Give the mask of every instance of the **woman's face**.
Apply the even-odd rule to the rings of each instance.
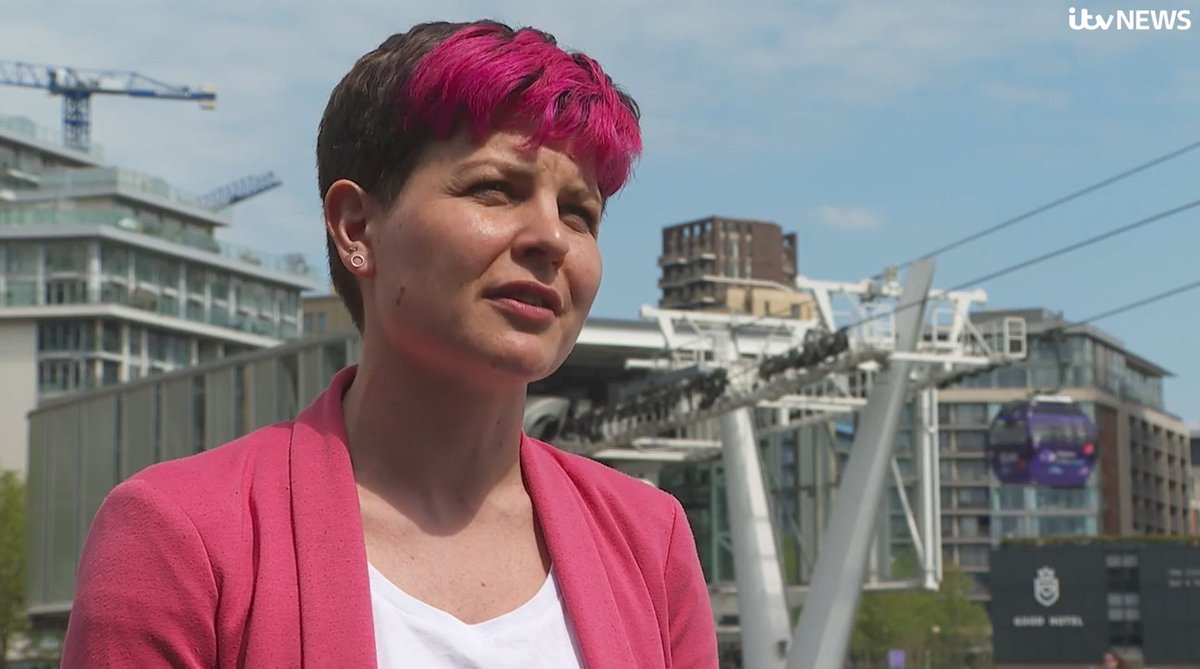
[[[479,146],[463,135],[429,146],[390,210],[369,211],[363,239],[371,257],[359,273],[363,290],[366,336],[384,337],[392,352],[412,362],[483,384],[526,384],[555,372],[573,348],[597,293],[601,276],[601,261],[596,236],[603,206],[592,165],[576,163],[559,145],[524,151],[522,134],[499,131]]]

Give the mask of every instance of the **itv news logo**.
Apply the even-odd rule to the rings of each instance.
[[[1068,19],[1069,27],[1073,30],[1106,31],[1111,29],[1137,31],[1185,31],[1191,28],[1190,10],[1150,10],[1146,9],[1128,10],[1120,10],[1104,13],[1092,12],[1085,8],[1070,7]]]

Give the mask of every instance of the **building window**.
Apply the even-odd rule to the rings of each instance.
[[[962,459],[957,462],[957,472],[958,480],[966,482],[986,481],[988,477],[988,471],[986,463],[982,460],[968,459]]]
[[[88,302],[87,287],[86,279],[51,279],[46,282],[45,289],[44,303],[49,305],[60,304],[79,304]]]
[[[952,407],[950,404],[940,403],[937,406],[937,418],[939,425],[948,425],[951,421],[951,411]]]
[[[1000,510],[1021,510],[1025,509],[1024,488],[1021,486],[1012,486],[1002,485],[997,490],[997,494]]]
[[[986,432],[982,431],[958,431],[955,436],[957,444],[957,451],[962,452],[982,452],[986,446]]]
[[[45,360],[38,363],[38,385],[39,393],[44,394],[58,393],[94,387],[89,361],[84,358]]]
[[[1106,556],[1107,578],[1107,596],[1109,627],[1109,644],[1115,647],[1138,647],[1142,645],[1142,633],[1140,609],[1140,578],[1137,554],[1110,554]]]
[[[953,406],[953,424],[959,426],[973,426],[986,425],[988,422],[987,405],[979,403],[964,403]]]
[[[988,568],[990,560],[990,547],[986,545],[963,545],[959,547],[960,555],[959,563],[962,567],[984,569]]]
[[[84,320],[58,319],[38,322],[38,352],[91,351],[95,349],[95,321]]]
[[[109,360],[105,360],[101,362],[102,367],[101,378],[101,386],[107,386],[119,383],[120,363]]]
[[[1009,516],[999,517],[999,528],[1000,538],[1004,539],[1028,536],[1026,528],[1025,518]]]
[[[127,340],[128,348],[128,353],[133,357],[140,359],[142,352],[142,328],[130,325],[128,329],[128,336]]]
[[[106,243],[101,246],[101,270],[104,275],[123,281],[127,281],[130,263],[130,254],[128,250]]]
[[[996,369],[996,386],[1004,388],[1023,388],[1030,385],[1030,375],[1025,367],[1011,366]]]
[[[142,253],[137,253],[134,260],[135,266],[135,277],[138,282],[149,284],[157,287],[161,285],[159,265],[160,265],[158,258]]]
[[[130,294],[128,286],[124,281],[119,281],[106,278],[102,280],[101,289],[100,302],[106,304],[114,304],[127,305],[130,301]]]
[[[82,242],[58,242],[56,243],[48,243],[45,248],[45,254],[46,272],[51,275],[63,273],[80,275],[88,273],[88,246]]]
[[[1082,516],[1044,516],[1036,519],[1039,535],[1044,536],[1086,536],[1094,533],[1089,531],[1091,523],[1088,522],[1089,518]]]
[[[965,487],[957,489],[957,508],[962,509],[985,509],[989,508],[989,500],[988,489],[983,487]]]
[[[120,354],[121,352],[121,337],[120,324],[115,321],[107,320],[102,322],[101,331],[101,349],[106,352]]]

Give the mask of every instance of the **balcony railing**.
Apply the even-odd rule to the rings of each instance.
[[[19,135],[43,144],[53,145],[68,149],[62,141],[61,131],[40,125],[25,116],[0,116],[0,128],[12,134]],[[83,153],[98,161],[103,160],[103,148],[99,145],[93,144],[88,151],[81,151],[75,148],[70,148],[70,150]]]
[[[185,228],[167,229],[157,222],[148,222],[129,216],[127,212],[116,209],[80,209],[62,210],[46,207],[16,208],[0,210],[0,226],[11,227],[94,225],[105,225],[162,239],[243,263],[304,278],[311,278],[311,270],[301,254],[275,255],[220,241],[203,231]]]
[[[228,223],[228,216],[217,213],[201,204],[197,196],[172,186],[161,178],[121,168],[111,167],[96,167],[51,171],[41,174],[41,186],[46,189],[61,189],[68,190],[95,187],[133,190],[143,194],[202,211],[211,217],[215,217]]]

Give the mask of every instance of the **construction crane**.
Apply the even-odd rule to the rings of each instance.
[[[73,68],[0,60],[0,85],[45,89],[52,94],[63,96],[63,141],[66,146],[83,151],[90,150],[90,97],[96,94],[123,95],[136,97],[199,102],[202,109],[215,109],[216,93],[209,85],[197,89],[169,84],[132,72]]]
[[[247,176],[197,197],[197,203],[208,209],[219,211],[281,185],[282,181],[272,172]]]

